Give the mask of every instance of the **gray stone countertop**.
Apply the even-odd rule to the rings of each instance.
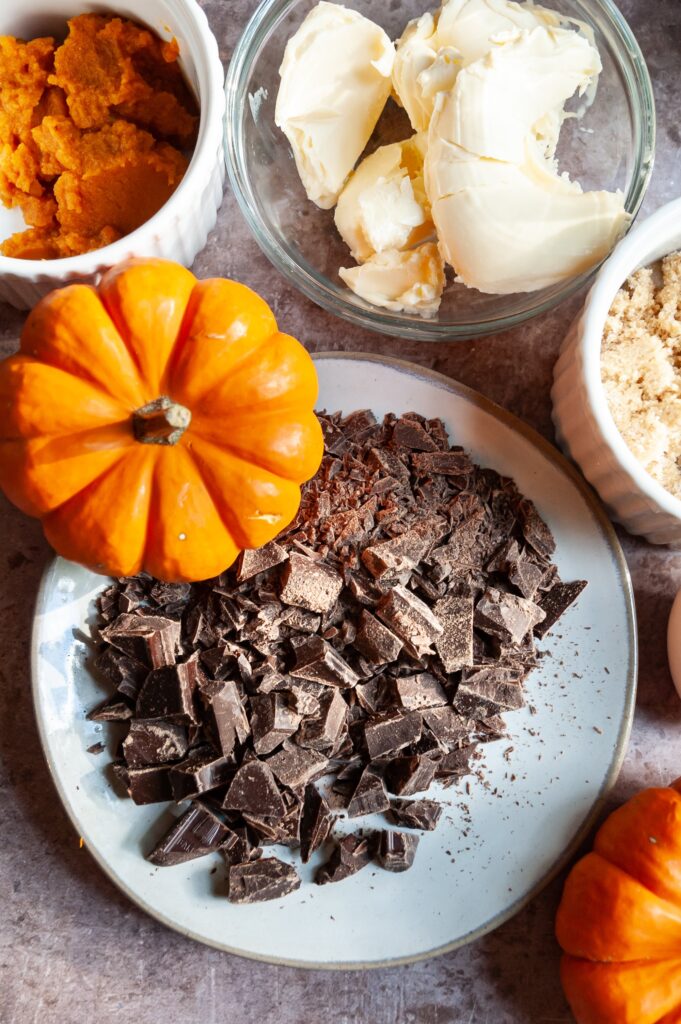
[[[309,972],[246,961],[193,943],[165,928],[128,902],[80,847],[47,773],[33,717],[29,675],[29,642],[33,604],[40,577],[50,553],[38,526],[0,498],[1,541],[0,567],[0,1024],[241,1024],[248,1021],[276,1024],[555,1024],[571,1021],[558,981],[558,952],[551,929],[563,879],[558,879],[513,920],[465,949],[416,965],[360,973]],[[437,370],[476,388],[552,439],[549,393],[552,368],[562,339],[582,300],[579,295],[542,318],[496,337],[456,344],[420,344],[391,340],[345,325],[302,298],[274,271],[251,239],[228,189],[216,228],[194,268],[199,276],[233,276],[259,291],[271,303],[282,326],[313,348],[393,354]],[[611,807],[644,785],[664,784],[681,774],[681,706],[668,673],[665,643],[666,622],[673,596],[681,586],[681,556],[620,534],[634,582],[639,623],[641,665],[635,723],[627,758],[610,800]],[[681,193],[681,5],[680,0],[621,0],[620,6],[638,36],[654,81],[659,127],[656,165],[643,216]],[[256,0],[202,0],[226,63]],[[10,354],[16,346],[24,316],[0,304],[0,355]]]

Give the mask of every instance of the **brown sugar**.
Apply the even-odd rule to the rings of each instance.
[[[198,121],[196,104],[179,68],[177,43],[164,42],[148,30],[126,20],[87,14],[71,19],[67,39],[59,48],[51,38],[23,42],[10,37],[0,37],[0,198],[6,207],[20,207],[28,227],[0,244],[2,254],[18,258],[51,259],[74,255],[104,246],[141,226],[167,201],[187,170],[186,151],[195,140]]]

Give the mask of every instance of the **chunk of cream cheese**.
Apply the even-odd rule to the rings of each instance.
[[[309,198],[324,210],[334,206],[349,174],[366,146],[391,91],[391,77],[395,52],[392,42],[380,27],[356,12],[336,4],[322,2],[312,9],[287,45],[280,71],[281,81],[275,109],[275,123],[286,135],[291,145],[299,174]]]
[[[420,243],[434,235],[434,228],[430,215],[430,205],[426,196],[423,178],[426,139],[424,135],[415,135],[408,140],[380,147],[359,164],[341,193],[335,212],[335,224],[357,262],[363,262],[375,255],[388,249],[404,250]]]
[[[396,312],[413,312],[423,316],[433,316],[439,308],[445,279],[443,259],[435,243],[426,243],[414,249],[406,252],[389,250],[376,254],[360,266],[340,269],[339,273],[342,279],[354,293],[374,305]]]
[[[436,94],[452,89],[459,71],[487,54],[493,42],[505,33],[542,26],[559,27],[562,18],[556,13],[534,4],[521,4],[505,0],[445,0],[438,12],[425,14],[409,23],[396,45],[396,55],[393,72],[393,86],[396,95],[406,111],[416,132],[427,130],[433,112]]]
[[[605,257],[628,223],[621,193],[583,192],[579,184],[560,174],[551,153],[555,144],[546,125],[554,125],[557,139],[565,102],[573,93],[588,90],[601,67],[597,52],[584,37],[568,29],[538,27],[511,33],[494,43],[488,54],[459,72],[452,91],[438,94],[429,131],[424,177],[442,253],[456,271],[460,281],[483,292],[498,294],[536,290],[578,275]]]

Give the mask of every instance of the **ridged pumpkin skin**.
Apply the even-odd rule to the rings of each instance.
[[[0,487],[26,513],[41,518],[46,536],[57,552],[100,573],[122,577],[144,570],[165,581],[195,581],[217,575],[232,563],[241,549],[259,547],[273,538],[295,517],[300,501],[300,485],[316,473],[323,455],[323,437],[314,409],[319,387],[312,359],[298,341],[279,332],[272,312],[262,299],[242,284],[220,279],[199,281],[185,268],[167,261],[134,259],[107,272],[97,289],[77,284],[53,292],[40,302],[26,320],[19,353],[0,364]]]
[[[556,935],[565,954],[560,968],[563,987],[578,1024],[681,1024],[681,779],[670,787],[645,789],[609,816],[595,837],[594,850],[576,864],[567,879],[556,919]]]

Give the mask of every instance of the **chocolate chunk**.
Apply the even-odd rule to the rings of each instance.
[[[273,541],[258,549],[252,550],[244,550],[239,557],[236,569],[236,578],[239,583],[246,581],[259,574],[265,572],[287,560],[288,554],[280,545]]]
[[[170,771],[170,779],[174,800],[179,801],[191,798],[213,790],[226,783],[233,774],[233,760],[229,758],[216,756],[212,750],[199,748],[184,761],[178,764],[173,765]]]
[[[289,631],[293,634],[298,633],[305,633],[314,634],[319,630],[321,623],[321,616],[315,613],[306,611],[305,609],[294,607],[290,607],[283,610],[280,615],[281,624]]]
[[[402,586],[396,586],[382,598],[377,607],[377,615],[386,625],[421,656],[432,653],[431,645],[435,639],[443,633],[443,627],[431,609],[413,593]]]
[[[519,505],[520,518],[523,534],[528,544],[542,557],[549,558],[555,550],[555,541],[550,529],[540,516],[532,501],[525,499]]]
[[[468,455],[462,451],[455,451],[439,452],[416,454],[412,457],[412,463],[418,475],[422,476],[434,474],[439,474],[458,477],[469,475],[473,470],[473,465]]]
[[[387,810],[390,806],[390,801],[380,775],[368,765],[362,773],[353,792],[347,807],[348,817],[358,817]]]
[[[417,420],[406,417],[402,417],[396,422],[393,430],[392,439],[399,446],[418,451],[431,452],[437,451],[437,446],[425,429]]]
[[[130,724],[130,729],[122,745],[122,751],[127,765],[134,768],[171,762],[180,760],[186,756],[189,744],[185,727],[170,722],[135,719]]]
[[[294,867],[276,858],[271,857],[229,866],[227,876],[228,898],[231,903],[248,904],[273,900],[282,898],[300,887],[301,881]]]
[[[251,728],[240,697],[237,685],[232,679],[224,680],[202,680],[199,685],[199,694],[204,714],[204,719],[213,741],[226,757],[232,755],[237,744],[243,744],[249,736]]]
[[[219,818],[206,806],[196,803],[179,818],[147,857],[150,862],[159,866],[170,866],[183,863],[216,851],[229,835],[229,830]]]
[[[301,858],[303,863],[307,863],[315,851],[319,849],[328,836],[331,827],[332,819],[328,805],[322,795],[314,785],[308,785],[305,790],[300,826],[300,840]]]
[[[501,592],[494,588],[488,588],[476,606],[474,620],[477,628],[515,644],[520,644],[526,634],[545,618],[545,613],[541,607],[530,600],[511,594]]]
[[[459,777],[468,774],[470,770],[470,763],[475,754],[477,747],[473,744],[461,748],[453,750],[445,755],[437,762],[435,775],[436,779],[446,779],[452,777]]]
[[[319,716],[321,713],[321,708],[320,699],[302,687],[290,686],[284,693],[291,709],[302,717],[307,716]],[[327,695],[332,697],[337,692],[334,690],[326,690]]]
[[[296,746],[285,744],[283,750],[268,758],[267,765],[281,784],[295,790],[300,789],[310,782],[324,774],[328,764],[328,759],[314,750],[302,749]]]
[[[323,751],[327,751],[334,747],[338,740],[346,720],[347,706],[339,690],[327,688],[319,697],[319,711],[317,715],[305,719],[301,725],[297,738],[297,743],[302,747]]]
[[[406,583],[414,570],[432,546],[432,540],[413,528],[396,537],[365,548],[361,555],[362,561],[373,577],[382,582],[386,581]]]
[[[133,614],[122,614],[100,633],[102,639],[123,652],[155,669],[174,664],[180,640],[181,622],[158,616],[141,616]]]
[[[547,575],[547,567],[545,563],[541,563],[531,556],[524,548],[516,557],[508,562],[507,571],[509,582],[518,589],[523,597],[534,600],[537,591],[544,581]]]
[[[184,663],[157,669],[150,672],[138,696],[135,713],[137,717],[152,720],[166,719],[175,722],[194,723],[198,721],[193,702],[193,692],[199,678],[198,662],[195,657]]]
[[[236,772],[223,801],[223,807],[227,810],[237,810],[255,815],[277,819],[283,817],[286,812],[285,805],[269,764],[256,760],[252,760],[242,765]]]
[[[292,552],[283,572],[283,586],[280,593],[281,599],[284,603],[322,614],[328,614],[335,605],[343,586],[343,579],[337,572],[319,562]]]
[[[128,702],[124,699],[112,698],[106,700],[88,713],[87,718],[92,721],[108,722],[117,721],[123,721],[131,719],[133,715],[133,710]]]
[[[227,865],[240,864],[252,860],[258,859],[262,854],[262,850],[251,841],[252,837],[244,824],[239,826],[232,826],[227,829],[227,834],[219,846],[219,851],[224,858]]]
[[[262,755],[270,753],[283,743],[287,738],[297,731],[301,721],[301,716],[290,707],[283,693],[273,692],[266,695],[251,698],[252,715],[251,720],[254,748],[257,754]]]
[[[387,830],[381,832],[378,839],[377,854],[378,863],[386,870],[394,872],[402,872],[408,870],[413,864],[420,837],[408,833]]]
[[[407,710],[417,710],[444,705],[448,704],[448,698],[439,681],[431,673],[423,672],[412,676],[396,678],[394,682],[395,691],[400,705]]]
[[[466,672],[457,690],[453,703],[454,709],[460,714],[470,718],[482,718],[498,713],[501,709],[508,710],[518,709],[524,706],[522,688],[509,670],[492,667],[483,667]]]
[[[421,716],[416,711],[404,714],[398,713],[390,713],[375,717],[364,724],[364,737],[368,753],[371,760],[401,749],[418,741],[421,734],[422,724]]]
[[[128,768],[120,774],[134,803],[140,805],[169,801],[173,799],[173,794],[170,779],[170,765],[155,765],[154,766],[135,768]]]
[[[341,881],[349,877],[368,865],[371,860],[371,853],[368,839],[351,833],[338,840],[327,862],[318,869],[315,878],[316,884],[321,885]]]
[[[379,665],[387,664],[397,659],[403,647],[402,641],[367,610],[363,609],[360,614],[358,630],[355,638],[354,645],[372,664]]]
[[[436,602],[433,610],[436,617],[443,627],[443,632],[435,641],[435,647],[445,672],[451,674],[473,664],[473,634],[474,602],[471,594],[445,596]]]
[[[452,749],[458,745],[470,731],[470,726],[467,719],[454,711],[451,707],[438,707],[422,711],[422,717],[427,727],[436,739],[443,750],[447,751]]]
[[[545,636],[571,604],[577,599],[587,585],[586,581],[576,581],[568,583],[556,582],[550,590],[542,596],[538,603],[545,617],[533,627],[535,635],[541,638]]]
[[[442,805],[432,800],[423,799],[416,801],[392,802],[388,818],[396,824],[404,827],[430,831],[435,829],[442,813]]]
[[[292,677],[308,680],[330,686],[336,686],[342,688],[354,687],[359,680],[358,676],[329,643],[316,636],[310,638],[296,647],[296,664],[290,671]]]
[[[385,777],[386,785],[390,792],[399,795],[410,796],[428,789],[434,778],[437,765],[429,756],[423,756],[398,757],[389,762],[385,771]]]

